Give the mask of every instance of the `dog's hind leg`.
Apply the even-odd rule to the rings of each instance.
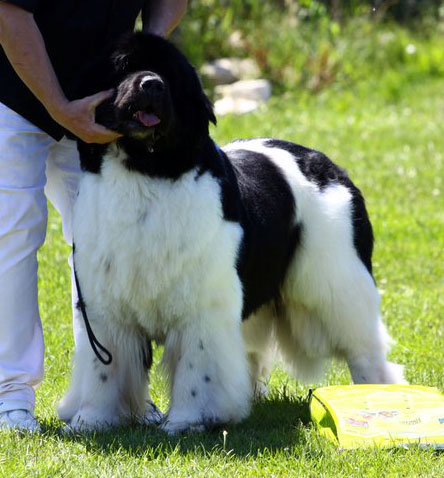
[[[330,342],[324,328],[317,318],[300,304],[291,303],[281,310],[279,315],[274,323],[274,327],[275,335],[279,352],[290,374],[296,378],[308,383],[313,383],[323,378],[328,360],[332,354]]]
[[[171,406],[162,428],[170,434],[191,430],[201,431],[226,422],[236,422],[246,417],[250,411],[251,388],[248,372],[247,360],[242,339],[240,319],[236,320],[228,318],[225,310],[214,310],[204,315],[200,320],[195,319],[179,330],[175,329],[168,333],[165,345],[164,360],[171,383]]]
[[[304,277],[299,284],[298,296],[307,314],[293,314],[292,310],[296,308],[287,300],[288,316],[292,322],[291,329],[299,348],[309,356],[319,352],[318,357],[328,357],[328,355],[334,355],[347,360],[354,383],[405,383],[401,367],[387,361],[386,357],[389,347],[390,339],[380,318],[380,297],[372,277],[364,265],[353,251],[342,248],[337,254],[329,256],[338,260],[328,263],[328,257],[320,264],[309,265],[303,264]]]
[[[341,301],[338,312],[344,319],[342,330],[342,338],[337,337],[339,355],[346,358],[354,384],[403,384],[407,383],[404,378],[402,366],[387,361],[386,356],[389,350],[391,340],[381,319],[379,310],[380,298],[373,281],[361,279],[355,286],[356,295],[352,294],[355,300]]]
[[[354,382],[358,384],[401,384],[406,383],[403,376],[403,367],[387,361],[386,357],[391,340],[380,317],[379,308],[379,294],[370,277],[368,279],[356,277],[353,285],[349,284],[352,293],[338,297],[337,302],[330,312],[340,319],[341,325],[336,331],[335,338],[337,345],[337,353],[346,359]],[[367,271],[362,271],[363,276]]]
[[[274,305],[266,305],[256,312],[250,317],[242,323],[242,333],[249,364],[249,370],[252,389],[255,398],[260,398],[265,397],[268,393],[268,389],[267,382],[270,374],[274,351],[273,346],[273,321],[276,313]]]
[[[152,365],[152,347],[151,342],[142,331],[136,329],[130,333],[126,330],[123,337],[119,341],[119,357],[123,363],[121,373],[118,375],[121,381],[119,385],[121,392],[121,412],[122,416],[129,416],[142,424],[158,424],[163,419],[163,415],[151,400],[149,391],[148,382],[149,371]]]
[[[282,292],[285,309],[295,341],[295,346],[308,356],[328,357],[334,355],[344,358],[348,363],[354,383],[404,383],[402,368],[386,361],[389,339],[380,317],[380,297],[371,273],[372,234],[362,197],[351,187],[333,184],[311,198],[306,205],[307,211],[302,214],[303,230],[301,247],[296,253],[288,272]]]

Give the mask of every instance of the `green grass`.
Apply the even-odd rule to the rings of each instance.
[[[374,258],[376,279],[383,294],[383,314],[395,341],[390,358],[405,365],[407,378],[412,383],[436,386],[444,391],[444,275],[443,271],[444,255],[444,80],[433,80],[407,87],[389,100],[370,91],[336,92],[331,90],[316,96],[288,94],[274,99],[267,108],[248,116],[222,118],[213,133],[220,145],[239,137],[270,136],[286,139],[321,150],[347,169],[366,197],[377,240]],[[381,477],[444,477],[444,455],[429,451],[397,449],[341,452],[317,435],[309,420],[307,397],[308,386],[291,379],[278,367],[271,376],[271,397],[255,405],[250,418],[239,425],[226,427],[226,441],[221,431],[170,438],[153,428],[129,427],[110,433],[68,437],[60,435],[61,425],[56,418],[55,405],[68,385],[73,346],[70,313],[70,284],[67,257],[69,250],[63,243],[58,217],[51,211],[47,242],[40,254],[40,301],[46,341],[46,377],[37,394],[37,414],[45,433],[31,436],[3,432],[0,436],[0,477],[73,477],[216,476]],[[342,363],[333,363],[323,384],[350,384],[350,374]],[[164,410],[167,406],[166,387],[157,369],[152,382],[154,399]],[[155,356],[158,362],[162,350],[158,349]]]

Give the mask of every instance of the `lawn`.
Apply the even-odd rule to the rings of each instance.
[[[444,80],[429,80],[404,88],[401,95],[388,99],[370,91],[329,91],[316,96],[289,94],[277,97],[263,110],[247,116],[221,118],[213,136],[221,144],[240,137],[271,136],[290,140],[323,151],[348,171],[365,196],[377,239],[374,257],[375,278],[383,295],[383,316],[395,341],[390,356],[392,360],[405,365],[407,378],[411,383],[435,386],[444,391],[444,129]],[[114,432],[71,437],[63,436],[54,408],[68,384],[73,346],[70,317],[70,284],[67,257],[69,250],[63,243],[58,216],[51,210],[47,241],[40,253],[40,303],[46,343],[46,378],[38,391],[36,412],[44,431],[42,435],[29,436],[3,432],[0,437],[0,477],[76,477],[215,476],[382,477],[444,477],[444,454],[416,449],[408,450],[398,449],[342,452],[318,436],[309,419],[307,395],[310,384],[297,383],[277,366],[270,381],[271,393],[269,398],[255,404],[250,418],[241,424],[210,433],[185,435],[171,438],[153,428],[129,427]],[[322,384],[349,384],[350,376],[343,363],[333,363]],[[164,411],[167,407],[166,386],[157,367],[152,382],[152,396]],[[161,355],[161,349],[156,349],[156,363]]]

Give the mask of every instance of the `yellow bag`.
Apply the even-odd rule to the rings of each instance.
[[[311,393],[310,408],[311,417],[321,434],[338,444],[340,448],[403,446],[416,443],[422,446],[431,446],[438,449],[444,449],[444,397],[436,388],[421,386],[397,385],[353,385],[351,386],[334,386],[318,388]]]

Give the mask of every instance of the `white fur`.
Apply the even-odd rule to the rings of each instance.
[[[94,428],[115,424],[130,415],[140,416],[143,412],[146,384],[135,337],[141,330],[150,337],[165,342],[165,362],[170,375],[172,391],[171,407],[165,428],[173,433],[194,423],[217,421],[238,421],[248,414],[250,393],[247,364],[240,330],[242,303],[241,285],[234,266],[242,232],[238,225],[223,220],[218,182],[207,173],[197,178],[196,171],[189,172],[176,181],[157,179],[127,171],[122,164],[123,157],[111,155],[104,160],[101,175],[86,173],[82,179],[74,213],[75,263],[92,327],[99,341],[112,352],[115,361],[108,367],[95,362],[86,339],[77,347],[72,388],[59,407],[59,415],[74,428]],[[108,374],[104,384],[99,378],[102,373]],[[137,383],[129,387],[128,375]]]
[[[402,372],[385,360],[388,338],[379,316],[379,296],[371,276],[359,259],[353,246],[351,219],[351,193],[342,185],[333,185],[322,191],[302,174],[290,153],[266,146],[262,140],[230,144],[227,149],[239,147],[263,153],[281,169],[291,188],[297,205],[295,223],[303,223],[303,243],[297,250],[282,288],[283,307],[279,314],[269,303],[241,325],[242,289],[235,267],[242,231],[239,225],[223,220],[219,183],[207,173],[197,177],[194,170],[174,181],[149,177],[126,170],[122,164],[123,156],[116,149],[104,160],[101,175],[84,173],[74,214],[75,262],[92,327],[99,341],[113,353],[114,361],[108,368],[95,360],[86,337],[77,346],[72,386],[59,408],[60,417],[76,428],[96,428],[120,423],[130,416],[143,417],[148,390],[140,353],[141,332],[165,343],[164,360],[171,384],[170,410],[162,428],[171,433],[215,422],[239,421],[248,415],[252,392],[265,393],[263,382],[270,370],[270,352],[275,342],[296,375],[308,379],[319,376],[326,360],[335,355],[347,359],[355,383],[402,383]],[[107,374],[107,381],[100,380],[101,374]]]

